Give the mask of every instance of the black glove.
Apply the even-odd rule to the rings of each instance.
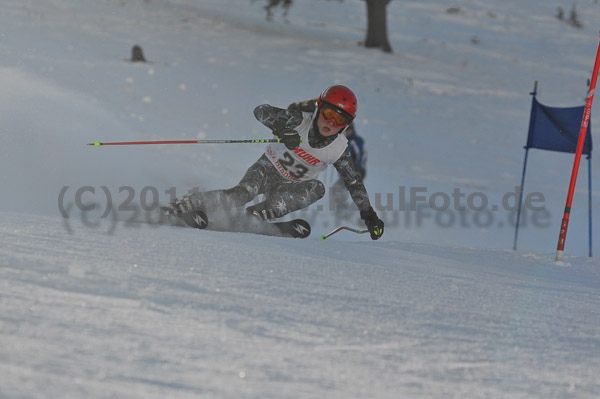
[[[284,144],[289,150],[293,150],[297,148],[301,144],[302,140],[298,133],[294,130],[290,128],[287,128],[277,134],[280,138],[280,142]]]
[[[371,236],[372,240],[376,240],[380,238],[383,234],[384,230],[384,225],[383,221],[379,218],[371,206],[368,211],[361,211],[360,214],[361,218],[365,223],[368,229]]]

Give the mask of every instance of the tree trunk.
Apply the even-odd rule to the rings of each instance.
[[[367,34],[364,45],[369,48],[379,48],[386,52],[392,52],[392,49],[388,39],[387,24],[387,6],[390,0],[365,0],[367,7],[367,15],[368,21]]]

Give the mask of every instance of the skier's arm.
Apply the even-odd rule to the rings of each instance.
[[[382,236],[384,229],[384,224],[382,220],[378,218],[376,213],[371,206],[366,189],[357,171],[355,170],[352,159],[347,150],[333,165],[339,173],[346,188],[349,192],[354,202],[360,211],[360,215],[366,225],[373,240],[377,240]]]
[[[357,206],[360,211],[365,211],[370,209],[371,207],[367,192],[360,176],[356,170],[352,159],[349,152],[347,151],[333,164],[340,176],[353,201]]]
[[[287,108],[288,110],[292,110],[312,113],[313,112],[314,112],[317,107],[317,103],[318,99],[317,98],[313,98],[313,99],[306,100],[298,102],[291,103]]]
[[[300,125],[303,119],[301,112],[297,111],[287,110],[279,108],[266,104],[257,106],[254,110],[254,115],[257,120],[273,131],[273,134],[281,138],[282,131],[293,129],[299,125]]]

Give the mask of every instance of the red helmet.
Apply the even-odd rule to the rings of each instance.
[[[329,87],[322,92],[318,100],[318,106],[321,107],[324,103],[328,103],[344,111],[353,118],[355,117],[357,109],[357,100],[355,94],[348,87],[341,85],[335,85]]]

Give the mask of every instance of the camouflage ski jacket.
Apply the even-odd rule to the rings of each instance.
[[[338,159],[332,163],[338,172],[353,201],[360,211],[366,211],[370,209],[370,203],[367,192],[360,176],[356,170],[352,159],[347,148]],[[265,104],[255,108],[254,114],[257,119],[272,131],[274,135],[280,137],[283,130],[298,127],[305,122],[307,115],[299,110],[282,109]],[[332,144],[338,139],[338,135],[327,137],[322,136],[317,132],[316,121],[312,115],[310,131],[308,133],[308,140],[311,147],[317,149],[323,149]]]

